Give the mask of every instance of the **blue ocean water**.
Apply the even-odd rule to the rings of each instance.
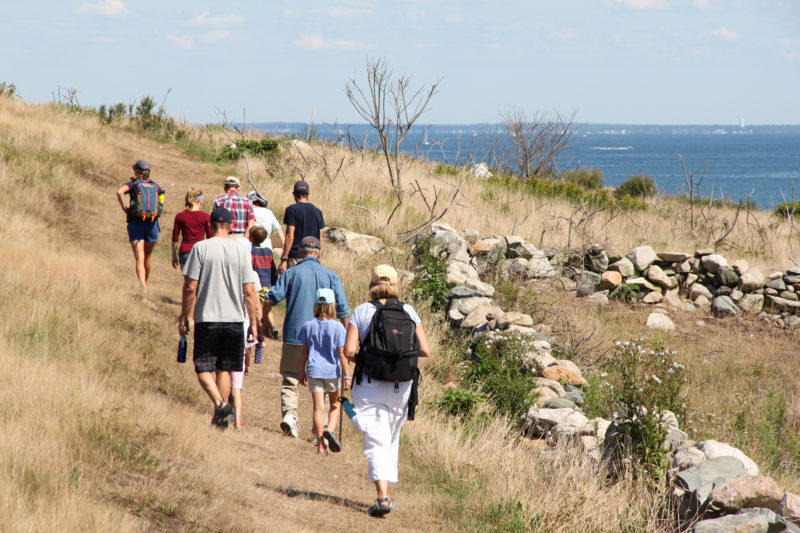
[[[796,200],[800,200],[800,126],[655,126],[595,124],[582,124],[577,126],[571,145],[560,154],[557,165],[560,170],[580,168],[598,168],[602,170],[605,185],[616,186],[634,174],[646,174],[653,178],[659,190],[672,195],[687,193],[688,187],[678,155],[683,156],[688,171],[694,173],[695,183],[700,180],[700,194],[705,197],[726,198],[735,201],[749,196],[761,209],[772,209],[785,198],[791,201],[793,183],[797,187]],[[415,126],[403,142],[402,151],[449,164],[485,161],[492,165],[505,155],[507,161],[511,161],[506,136],[497,124],[445,125]],[[369,128],[362,124],[348,126],[314,125],[315,134],[321,138],[346,143],[349,135],[361,142],[366,131],[368,143],[375,143],[376,139]],[[308,126],[300,123],[261,123],[255,127],[270,134],[304,136],[308,131]]]

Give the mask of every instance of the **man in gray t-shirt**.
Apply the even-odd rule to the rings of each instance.
[[[258,294],[254,286],[258,281],[249,252],[228,238],[232,216],[229,210],[221,207],[213,210],[211,216],[212,238],[196,243],[192,249],[183,270],[184,278],[181,314],[179,318],[179,332],[182,336],[187,334],[194,322],[194,339],[193,360],[200,385],[212,401],[216,409],[211,422],[220,427],[227,427],[227,416],[233,409],[225,401],[231,390],[230,371],[243,371],[245,337],[243,324],[249,317],[250,325],[247,338],[257,338]]]

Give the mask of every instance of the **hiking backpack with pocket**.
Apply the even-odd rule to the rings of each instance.
[[[409,403],[408,420],[414,420],[414,408],[417,403],[417,388],[419,377],[417,362],[421,347],[416,332],[416,324],[407,311],[403,308],[404,304],[395,299],[388,299],[384,305],[378,300],[369,302],[377,308],[372,318],[369,331],[361,344],[360,349],[356,357],[355,380],[356,384],[360,384],[365,374],[369,381],[374,380],[395,382],[395,391],[399,391],[399,381],[413,381],[411,397]]]
[[[136,180],[130,189],[130,194],[131,204],[128,213],[128,217],[129,221],[144,221],[153,222],[159,218],[162,212],[163,204],[159,198],[159,186],[153,181]]]

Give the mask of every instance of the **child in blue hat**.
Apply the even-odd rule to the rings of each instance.
[[[329,288],[319,288],[316,293],[313,313],[315,318],[305,323],[297,335],[303,346],[301,371],[299,381],[300,385],[308,385],[312,395],[313,409],[313,428],[317,443],[317,453],[327,455],[328,451],[337,452],[341,449],[337,433],[332,429],[337,426],[340,414],[339,383],[343,371],[348,375],[348,362],[343,351],[346,334],[344,327],[336,318],[336,305],[334,291]],[[327,392],[330,408],[327,419],[327,425],[324,424],[325,412],[325,396]],[[349,382],[345,382],[345,390],[349,389]]]

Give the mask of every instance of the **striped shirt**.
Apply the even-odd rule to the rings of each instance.
[[[224,207],[232,213],[231,233],[244,233],[247,229],[249,220],[255,220],[254,207],[251,201],[234,190],[230,190],[225,194],[219,196],[214,200],[213,207]]]

